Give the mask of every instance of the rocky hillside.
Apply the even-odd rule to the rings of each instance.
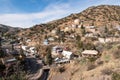
[[[52,21],[45,24],[42,24],[38,26],[39,25],[37,25],[32,28],[36,28],[39,29],[36,27],[43,26],[50,27],[54,28],[58,26],[62,26],[61,25],[65,26],[65,24],[68,24],[69,26],[69,23],[76,19],[80,19],[82,23],[83,21],[84,23],[84,25],[90,25],[101,26],[105,26],[106,24],[111,25],[115,25],[113,26],[118,25],[120,25],[120,6],[110,5],[102,5],[98,6],[93,6],[88,8],[80,13],[74,14],[72,14],[64,18],[57,20]]]
[[[76,14],[72,14],[64,18],[48,22],[49,23],[44,24],[36,25],[30,28],[23,30],[22,31],[21,33],[20,31],[20,35],[29,36],[29,37],[37,35],[38,38],[41,34],[46,34],[57,28],[61,27],[65,28],[67,26],[71,26],[73,23],[75,19],[79,19],[82,24],[83,22],[83,26],[91,26],[93,25],[97,27],[110,26],[114,27],[120,25],[120,6],[110,5],[102,5],[98,6],[94,6],[90,7],[85,10],[81,12]]]
[[[120,6],[108,5],[102,5],[98,6],[93,6],[88,8],[80,13],[74,14],[72,14],[64,18],[54,21],[53,21],[47,24],[55,24],[57,25],[55,26],[60,25],[66,22],[72,21],[77,18],[78,18],[82,21],[83,21],[85,25],[92,25],[99,26],[103,26],[108,23],[108,24],[115,25],[120,24],[119,20],[120,22]]]

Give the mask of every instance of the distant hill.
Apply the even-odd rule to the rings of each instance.
[[[0,33],[5,34],[5,33],[10,34],[17,34],[17,31],[18,33],[21,29],[22,28],[18,28],[5,25],[1,24],[0,25]]]

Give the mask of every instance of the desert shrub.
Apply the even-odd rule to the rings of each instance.
[[[76,43],[79,49],[83,48],[83,42],[81,41],[77,41],[77,43]]]
[[[104,50],[104,45],[100,43],[99,43],[95,45],[96,50],[97,50],[101,52]]]
[[[59,70],[60,74],[61,73],[65,71],[65,67],[60,67]]]
[[[110,58],[110,55],[106,55],[105,54],[104,59],[105,62],[109,62]]]
[[[97,59],[95,63],[98,65],[102,65],[103,63],[103,61],[99,59]]]
[[[120,80],[120,73],[113,72],[112,76],[112,80]]]
[[[117,48],[120,49],[120,45],[118,45]]]
[[[95,45],[89,42],[88,43],[84,43],[83,49],[84,48],[85,49],[89,49],[87,50],[91,49],[93,50],[93,49],[97,50],[96,49]]]
[[[0,79],[1,80],[27,80],[25,77],[25,73],[23,72],[19,72],[19,74],[17,74],[15,73],[9,76],[8,76],[1,78]]]
[[[112,70],[108,68],[104,68],[106,69],[101,70],[101,73],[104,75],[111,75],[112,74]]]
[[[93,37],[88,38],[92,41],[97,41],[99,39],[95,37]]]
[[[81,65],[88,63],[87,62],[86,58],[83,58],[79,61]]]
[[[87,59],[91,62],[97,61],[95,60],[98,58],[91,57]]]
[[[105,46],[105,48],[109,50],[110,49],[113,47],[113,43],[107,43]]]
[[[60,67],[53,68],[52,71],[54,72],[61,73],[65,71],[65,67],[64,66],[60,66]]]
[[[96,65],[94,64],[88,64],[87,69],[87,71],[91,70],[96,68]]]
[[[120,58],[120,49],[117,49],[113,51],[113,57],[116,59]]]

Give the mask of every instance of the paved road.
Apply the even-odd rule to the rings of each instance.
[[[27,76],[28,80],[37,80],[42,74],[42,68],[41,70],[42,66],[42,60],[39,60],[31,56],[27,58],[26,59],[27,69],[29,70],[27,70],[29,74]]]
[[[39,79],[40,80],[47,80],[47,79],[49,75],[49,70],[44,70],[43,73]]]

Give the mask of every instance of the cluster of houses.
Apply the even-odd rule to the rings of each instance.
[[[8,63],[12,62],[10,63],[15,62],[18,60],[14,57],[20,55],[19,57],[21,57],[20,53],[21,55],[21,50],[22,52],[25,56],[27,56],[31,55],[36,56],[37,52],[35,47],[31,46],[27,46],[22,44],[22,42],[14,41],[10,42],[8,41],[7,43],[2,45],[2,47],[7,56],[7,57],[4,58],[4,62],[7,63]],[[26,41],[28,42],[32,41],[30,40],[30,39]]]
[[[69,37],[68,34],[66,37],[66,34],[64,35],[65,37],[64,37],[66,40],[71,39],[69,40],[73,39],[74,41],[77,31],[78,33],[81,31],[79,31],[82,26],[85,28],[85,32],[86,31],[84,36],[83,36],[85,39],[90,38],[96,38],[95,42],[103,43],[112,42],[119,42],[120,40],[119,36],[118,38],[113,36],[114,37],[108,37],[104,38],[99,35],[103,35],[102,34],[99,29],[100,28],[93,25],[92,26],[90,25],[82,25],[85,23],[82,21],[79,20],[81,19],[75,19],[70,25],[62,26],[60,27],[60,31],[63,31],[64,33],[68,33],[66,32],[72,31],[76,31],[74,35],[74,33],[70,33]],[[63,47],[59,46],[54,46],[52,49],[52,56],[55,60],[56,63],[59,63],[69,61],[74,57],[74,53],[70,51],[64,49]],[[52,42],[53,42],[57,41],[54,39],[59,38],[59,35],[57,35],[57,30],[56,28],[50,31],[52,32],[49,33],[49,37],[46,38],[46,40],[45,38],[42,44],[46,46],[47,45],[48,45]],[[94,50],[84,50],[82,53],[81,51],[82,57],[98,57],[99,53],[98,51]],[[27,55],[33,55],[37,54],[37,52],[35,48],[35,47],[22,46],[22,48],[24,51],[27,57]],[[28,43],[32,41],[29,38],[26,42]],[[119,27],[115,28],[120,31],[120,28]]]
[[[65,33],[72,31],[77,31],[74,33],[70,33],[69,35],[65,34],[64,36],[66,37],[63,37],[67,40],[72,39],[74,40],[77,32],[78,33],[80,32],[79,29],[80,31],[79,27],[80,28],[83,26],[85,30],[86,31],[84,36],[82,37],[86,39],[91,38],[95,38],[95,42],[94,40],[93,43],[104,43],[115,42],[119,42],[120,40],[120,38],[118,37],[114,37],[116,36],[109,37],[109,36],[104,38],[104,37],[101,36],[102,34],[99,29],[100,29],[100,28],[93,25],[92,26],[90,25],[82,25],[85,23],[82,21],[79,20],[81,19],[76,19],[69,25],[63,26],[59,27],[61,32],[63,31]],[[58,46],[54,46],[52,50],[52,57],[55,58],[55,62],[58,63],[71,60],[74,56],[74,53],[70,51],[65,50],[63,47]],[[55,38],[56,38],[60,37],[57,35],[57,30],[55,27],[55,29],[51,31],[50,36],[52,37],[49,37],[43,41],[43,44],[46,45],[50,44],[50,42],[55,42]],[[98,51],[94,50],[84,50],[82,53],[81,51],[82,57],[98,57],[99,53]],[[117,30],[120,31],[120,27],[116,27]]]
[[[101,34],[98,27],[92,26],[90,25],[83,26],[84,23],[83,21],[80,21],[80,19],[76,19],[69,25],[68,25],[60,27],[60,31],[62,31],[66,33],[72,30],[73,31],[77,30],[76,31],[75,35],[74,33],[70,33],[70,35],[68,36],[65,35],[65,39],[67,40],[69,39],[73,39],[74,41],[75,37],[75,36],[79,27],[80,29],[82,25],[83,27],[84,27],[86,32],[84,36],[82,37],[87,38],[91,37],[93,38],[97,38],[96,41],[97,42],[101,43],[114,42],[119,42],[120,40],[120,38],[118,37],[108,37],[104,38],[100,36],[97,35],[101,35]],[[54,46],[52,49],[52,57],[55,58],[55,62],[59,62],[63,61],[62,62],[71,60],[74,56],[73,52],[66,50],[62,47],[60,46]],[[37,53],[37,52],[36,48],[32,46],[28,46],[21,44],[17,45],[19,44],[15,44],[14,46],[16,49],[21,48],[26,56],[32,55],[36,55]],[[50,42],[55,42],[55,38],[56,38],[60,37],[57,34],[57,29],[53,29],[55,30],[51,30],[50,37],[49,37],[46,39],[44,39],[43,44],[44,46],[45,44],[45,46],[50,44]],[[94,50],[85,50],[81,53],[82,55],[82,57],[86,57],[91,56],[91,57],[95,56],[94,57],[98,55],[99,54],[98,51]],[[25,39],[26,44],[27,43],[30,43],[30,45],[32,41],[30,40],[32,39]],[[120,31],[120,27],[117,26],[116,29]],[[79,30],[78,32],[80,32]]]
[[[52,53],[51,51],[52,56],[54,59],[55,63],[63,63],[69,61],[73,58],[73,53],[64,49],[63,47],[59,46],[54,46],[52,49]]]
[[[22,45],[21,47],[23,51],[26,56],[32,55],[36,55],[37,53],[36,48],[35,47],[31,47]]]
[[[60,46],[54,46],[52,49],[52,53],[51,51],[52,56],[54,59],[55,63],[59,64],[60,63],[70,62],[70,60],[74,59],[75,55],[73,52],[66,50],[62,47]],[[83,50],[85,51],[81,52],[81,57],[87,58],[90,57],[98,58],[100,53],[96,50]]]
[[[79,30],[79,29],[77,28],[81,28],[82,25],[85,29],[85,33],[84,37],[87,38],[91,37],[92,38],[96,38],[97,42],[102,43],[115,42],[119,42],[120,41],[120,37],[119,33],[114,33],[114,35],[109,35],[108,33],[107,37],[103,38],[105,37],[101,37],[103,36],[103,32],[101,32],[100,29],[102,28],[102,31],[104,31],[104,25],[103,28],[101,25],[101,27],[97,27],[93,25],[92,26],[90,25],[84,25],[84,22],[82,21],[79,20],[81,19],[76,19],[72,22],[71,26],[63,28],[62,31],[66,31],[64,32],[73,30],[73,28],[76,29],[76,32],[77,34],[77,30]],[[116,30],[116,32],[120,32],[120,27],[118,26],[116,27],[112,27],[113,30]],[[78,32],[81,32],[79,31],[78,31]]]

